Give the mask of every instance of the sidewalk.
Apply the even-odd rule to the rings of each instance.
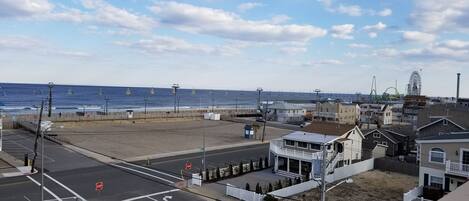
[[[24,166],[23,161],[18,160],[12,156],[5,152],[1,151],[0,152],[0,178],[11,177],[26,175],[28,175],[36,173],[37,172],[35,169],[34,173],[30,173],[31,167],[29,166]]]

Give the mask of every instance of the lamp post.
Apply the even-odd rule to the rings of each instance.
[[[143,100],[144,100],[144,112],[146,118],[147,110],[147,106],[148,98],[146,95]]]
[[[261,100],[261,94],[263,90],[261,87],[258,87],[257,89],[258,95],[257,106],[258,108],[256,109],[260,110],[261,108],[261,104],[260,106]]]
[[[104,100],[105,100],[105,115],[108,115],[108,105],[110,98],[106,96]]]
[[[177,92],[178,88],[180,88],[179,84],[173,84],[172,87],[174,98],[174,110],[175,114],[177,112],[176,108],[177,102]]]
[[[49,102],[48,113],[48,117],[51,117],[52,109],[52,88],[54,87],[54,83],[53,82],[49,82],[48,84],[49,92]]]

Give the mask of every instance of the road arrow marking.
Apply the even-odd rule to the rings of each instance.
[[[163,199],[164,201],[168,201],[168,199],[172,199],[172,196],[164,196]]]

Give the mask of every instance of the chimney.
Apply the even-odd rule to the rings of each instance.
[[[456,102],[458,102],[459,98],[460,83],[460,75],[462,74],[458,73],[457,74],[457,91],[456,98]]]

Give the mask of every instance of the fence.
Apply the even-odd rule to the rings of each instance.
[[[194,174],[192,174],[191,181],[191,185],[195,185],[200,186],[202,185],[202,176],[200,174],[196,173]]]
[[[374,168],[379,170],[386,171],[396,172],[413,176],[419,176],[419,168],[417,164],[410,163],[404,162],[394,159],[383,157],[385,158],[377,158],[375,159]]]
[[[422,195],[423,191],[423,186],[418,186],[420,187],[415,187],[415,188],[409,191],[408,192],[403,194],[403,201],[411,201],[418,197],[418,196]]]
[[[88,121],[98,121],[117,120],[140,119],[153,119],[186,118],[199,118],[203,117],[203,113],[209,111],[208,109],[186,109],[175,113],[172,111],[165,111],[161,110],[157,111],[147,111],[147,113],[139,111],[134,111],[132,118],[129,118],[127,112],[110,112],[105,115],[103,113],[93,112],[85,112],[84,115],[79,115],[76,113],[69,112],[59,113],[53,113],[51,117],[43,116],[43,120],[47,120],[55,122],[65,122]],[[8,129],[17,128],[16,122],[21,121],[37,121],[38,114],[28,114],[8,115],[3,118],[4,125],[4,129]],[[242,108],[244,109],[231,109],[227,108],[225,109],[219,109],[209,110],[212,112],[221,114],[223,119],[230,116],[244,115],[249,114],[257,114],[255,109]]]
[[[350,177],[357,174],[368,171],[373,169],[374,165],[374,158],[369,159],[343,167],[335,169],[334,173],[326,176],[326,181],[329,183],[346,178]],[[319,182],[312,180],[306,182],[288,187],[277,190],[270,193],[269,194],[280,197],[288,197],[300,193],[310,190],[319,186]]]
[[[250,191],[238,188],[232,185],[228,184],[226,186],[226,195],[237,198],[237,199],[247,201],[261,201],[264,199],[265,195],[255,193],[255,192]]]

